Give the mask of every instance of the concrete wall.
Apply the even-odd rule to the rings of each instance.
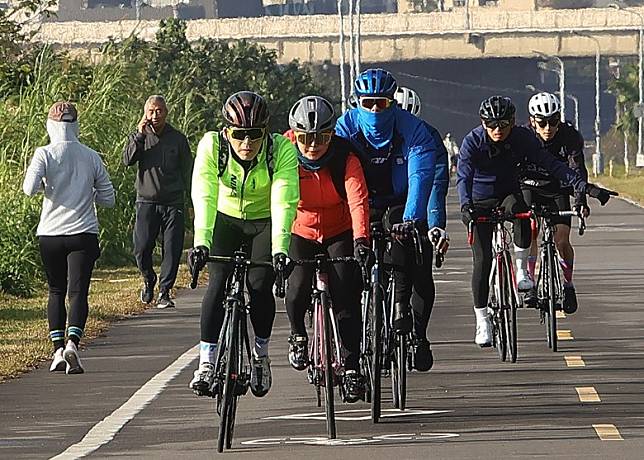
[[[470,11],[470,29],[466,31],[462,10],[442,13],[386,14],[362,15],[362,60],[369,62],[441,58],[519,57],[537,56],[532,50],[563,56],[589,56],[595,54],[595,45],[590,39],[570,34],[573,29],[590,33],[599,40],[603,54],[616,55],[635,54],[637,49],[637,31],[641,23],[635,15],[610,9],[516,11],[502,11],[490,8],[479,8]],[[279,58],[283,63],[295,58],[310,62],[338,61],[337,17],[319,15],[315,16],[285,17],[271,17],[188,21],[188,39],[195,40],[201,37],[211,37],[226,40],[246,38],[277,50]],[[44,24],[36,39],[47,42],[75,46],[90,46],[105,42],[108,37],[124,38],[133,32],[147,40],[152,40],[158,27],[155,21],[125,21],[96,24],[72,22]],[[637,12],[644,14],[644,8],[637,8]]]

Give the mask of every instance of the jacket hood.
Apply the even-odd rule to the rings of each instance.
[[[60,122],[48,119],[46,125],[48,134],[50,138],[50,142],[54,144],[62,142],[78,142],[79,130],[78,121],[70,122]]]

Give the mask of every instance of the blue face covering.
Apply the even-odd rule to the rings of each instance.
[[[357,120],[360,129],[369,143],[376,149],[382,149],[392,140],[394,131],[395,115],[395,107],[393,106],[383,111],[376,113],[359,108],[357,112]]]

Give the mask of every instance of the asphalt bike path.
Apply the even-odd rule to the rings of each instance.
[[[271,345],[273,388],[265,398],[255,398],[249,393],[239,401],[233,449],[223,454],[231,458],[323,458],[360,455],[371,459],[412,458],[455,459],[536,458],[599,458],[640,459],[644,445],[644,294],[644,210],[615,199],[605,207],[594,206],[585,236],[572,236],[576,251],[575,277],[580,306],[578,313],[558,320],[560,352],[550,353],[545,340],[545,329],[532,309],[519,310],[518,363],[501,363],[494,349],[480,349],[473,343],[474,325],[470,284],[471,258],[453,189],[448,204],[452,246],[443,267],[435,272],[437,299],[429,332],[436,364],[430,372],[408,374],[408,409],[403,412],[391,409],[389,390],[385,392],[383,423],[371,424],[368,404],[336,404],[338,440],[325,440],[324,408],[317,408],[313,388],[306,383],[306,376],[291,369],[287,361],[288,320],[280,300]],[[48,373],[48,363],[18,379],[0,385],[0,458],[74,458],[87,453],[89,458],[211,458],[216,455],[217,418],[214,399],[197,397],[187,388],[198,358],[196,350],[188,351],[198,342],[199,304],[204,289],[180,291],[177,310],[153,311],[115,324],[105,336],[93,341],[81,355],[87,373],[76,376]]]

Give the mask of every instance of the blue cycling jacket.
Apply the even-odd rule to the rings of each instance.
[[[542,167],[556,178],[572,185],[577,193],[584,193],[587,184],[580,173],[570,168],[544,148],[531,131],[523,126],[515,126],[506,140],[498,143],[490,140],[483,126],[478,126],[465,137],[461,145],[457,170],[457,185],[461,208],[476,201],[492,198],[502,199],[510,194],[520,192],[520,179],[523,170],[529,162]]]
[[[427,221],[429,228],[436,227],[445,228],[446,222],[445,199],[449,182],[448,155],[437,130],[430,125],[410,113],[395,106],[390,109],[395,111],[394,137],[386,149],[378,150],[370,145],[360,130],[356,117],[359,108],[348,111],[338,119],[335,130],[336,134],[349,140],[361,158],[369,189],[371,206],[377,209],[396,204],[405,204],[403,220],[418,220]],[[381,173],[384,168],[388,168],[386,178],[390,178],[390,184],[374,183],[387,180]]]

